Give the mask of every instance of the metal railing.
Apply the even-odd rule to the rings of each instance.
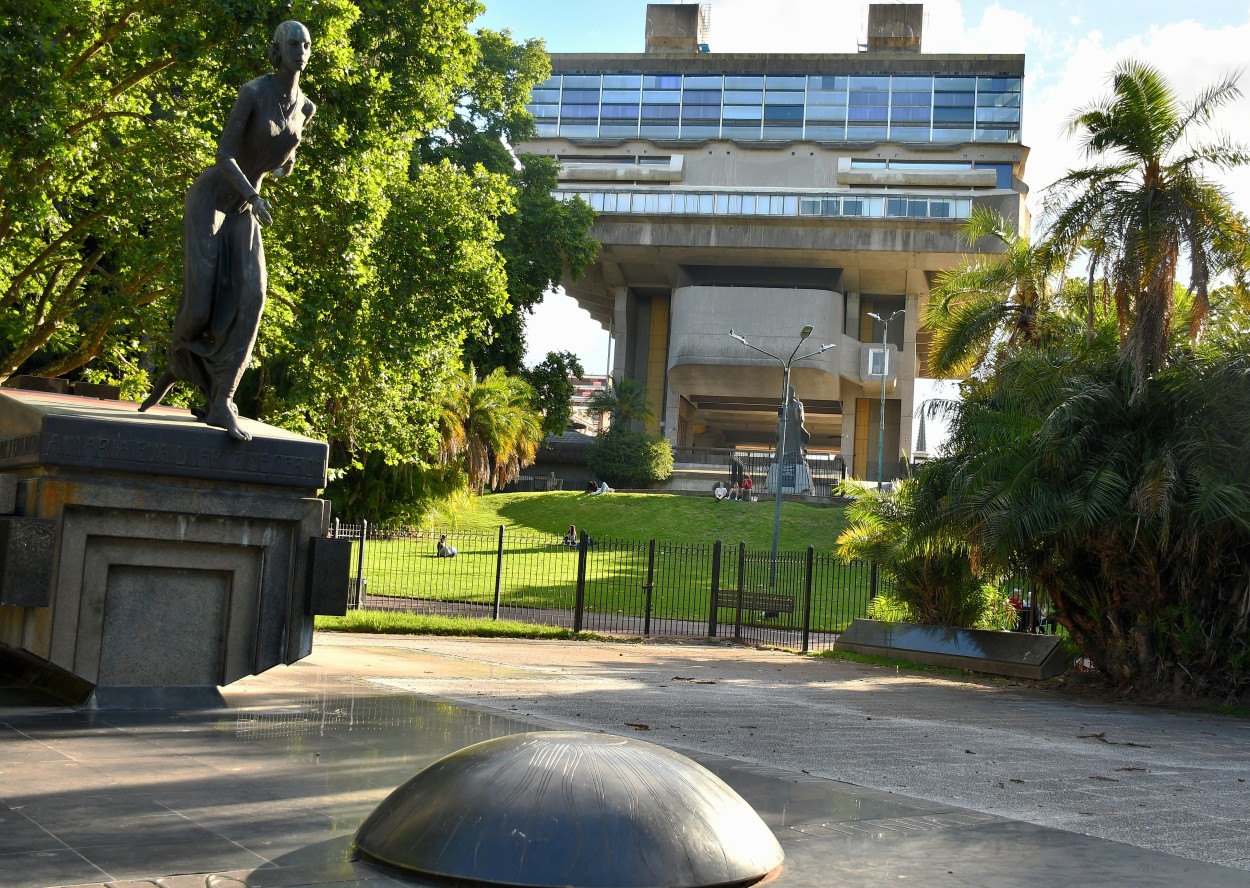
[[[775,459],[775,450],[748,450],[729,448],[679,447],[673,447],[674,463],[703,466],[724,471],[726,484],[741,480],[743,474],[748,474],[752,477],[757,493],[767,492],[766,486],[770,467]],[[815,491],[818,495],[829,496],[836,485],[847,477],[847,467],[840,454],[809,452],[805,457]]]
[[[558,536],[500,528],[495,532],[438,532],[334,522],[333,535],[354,541],[348,603],[352,608],[509,620],[610,634],[670,637],[727,637],[807,651],[829,649],[854,618],[866,616],[871,599],[893,587],[889,573],[864,560],[847,561],[814,549],[778,552],[775,582],[770,587],[771,551],[748,549],[745,544],[691,544],[655,540],[595,539],[583,533],[571,544]],[[1058,632],[1049,599],[1022,574],[1007,578],[1002,587],[1019,604],[1018,632]],[[438,542],[444,535],[455,556],[438,557]]]
[[[827,649],[855,617],[865,617],[869,601],[889,581],[866,562],[845,562],[811,547],[804,551],[778,553],[776,580],[770,587],[771,552],[748,550],[745,545],[675,543],[657,540],[593,539],[584,533],[571,545],[558,536],[498,528],[496,533],[464,532],[440,533],[336,522],[332,533],[354,541],[349,596],[351,608],[514,620],[595,632],[649,636],[729,637],[805,650]],[[442,536],[456,555],[442,558],[436,553]]]

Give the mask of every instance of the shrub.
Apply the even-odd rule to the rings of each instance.
[[[588,458],[588,466],[596,476],[617,487],[644,487],[669,480],[673,473],[673,458],[671,446],[666,439],[615,425],[597,441]]]
[[[899,482],[892,494],[881,495],[866,488],[843,489],[856,497],[847,510],[848,526],[837,538],[837,552],[844,558],[864,558],[878,563],[893,576],[895,585],[893,601],[907,610],[915,622],[971,629],[981,620],[985,605],[981,580],[973,570],[965,543],[928,519],[937,512],[928,498],[931,491],[912,479]]]

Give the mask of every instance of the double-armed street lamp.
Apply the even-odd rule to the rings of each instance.
[[[787,360],[748,342],[746,338],[730,329],[729,336],[745,346],[778,361],[783,368],[782,385],[782,404],[779,429],[779,438],[776,448],[776,481],[774,495],[775,502],[769,587],[775,587],[783,481],[783,451],[786,441],[786,429],[790,400],[790,387],[789,382],[791,366],[800,361],[819,355],[834,347],[836,343],[824,344],[817,350],[799,357],[796,356],[803,343],[813,331],[813,326],[807,325],[801,329],[798,343]]]
[[[885,404],[886,382],[888,366],[888,325],[897,317],[905,313],[905,309],[899,309],[885,319],[875,312],[867,312],[868,316],[882,323],[883,327],[883,342],[881,370],[881,389],[879,437],[879,455],[877,473],[877,491],[882,490],[882,475],[884,455],[885,415]]]

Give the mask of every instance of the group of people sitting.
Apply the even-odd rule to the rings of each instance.
[[[722,481],[718,481],[713,493],[718,501],[726,499],[744,501],[754,501],[758,498],[753,494],[753,481],[749,474],[743,476],[741,484],[735,482],[727,489]]]

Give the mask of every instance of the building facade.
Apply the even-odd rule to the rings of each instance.
[[[537,137],[517,149],[557,157],[561,164],[559,196],[584,200],[598,213],[593,235],[604,245],[594,265],[564,289],[613,335],[613,375],[644,383],[654,405],[658,430],[680,447],[773,447],[781,392],[781,365],[727,335],[731,329],[768,352],[788,357],[805,325],[814,328],[804,346],[835,342],[836,348],[794,366],[790,380],[805,407],[811,450],[841,454],[856,477],[876,478],[879,451],[884,453],[883,476],[894,477],[901,453],[910,454],[916,378],[924,377],[929,338],[918,321],[935,274],[962,261],[969,251],[960,226],[975,206],[989,207],[1022,228],[1027,226],[1023,177],[1027,150],[1020,142],[1023,55],[929,55],[921,52],[921,4],[874,4],[869,9],[868,42],[857,54],[720,54],[705,51],[698,5],[650,5],[647,14],[647,51],[640,54],[553,54],[553,75],[534,89],[529,107],[537,122]],[[884,399],[885,440],[878,440]]]

